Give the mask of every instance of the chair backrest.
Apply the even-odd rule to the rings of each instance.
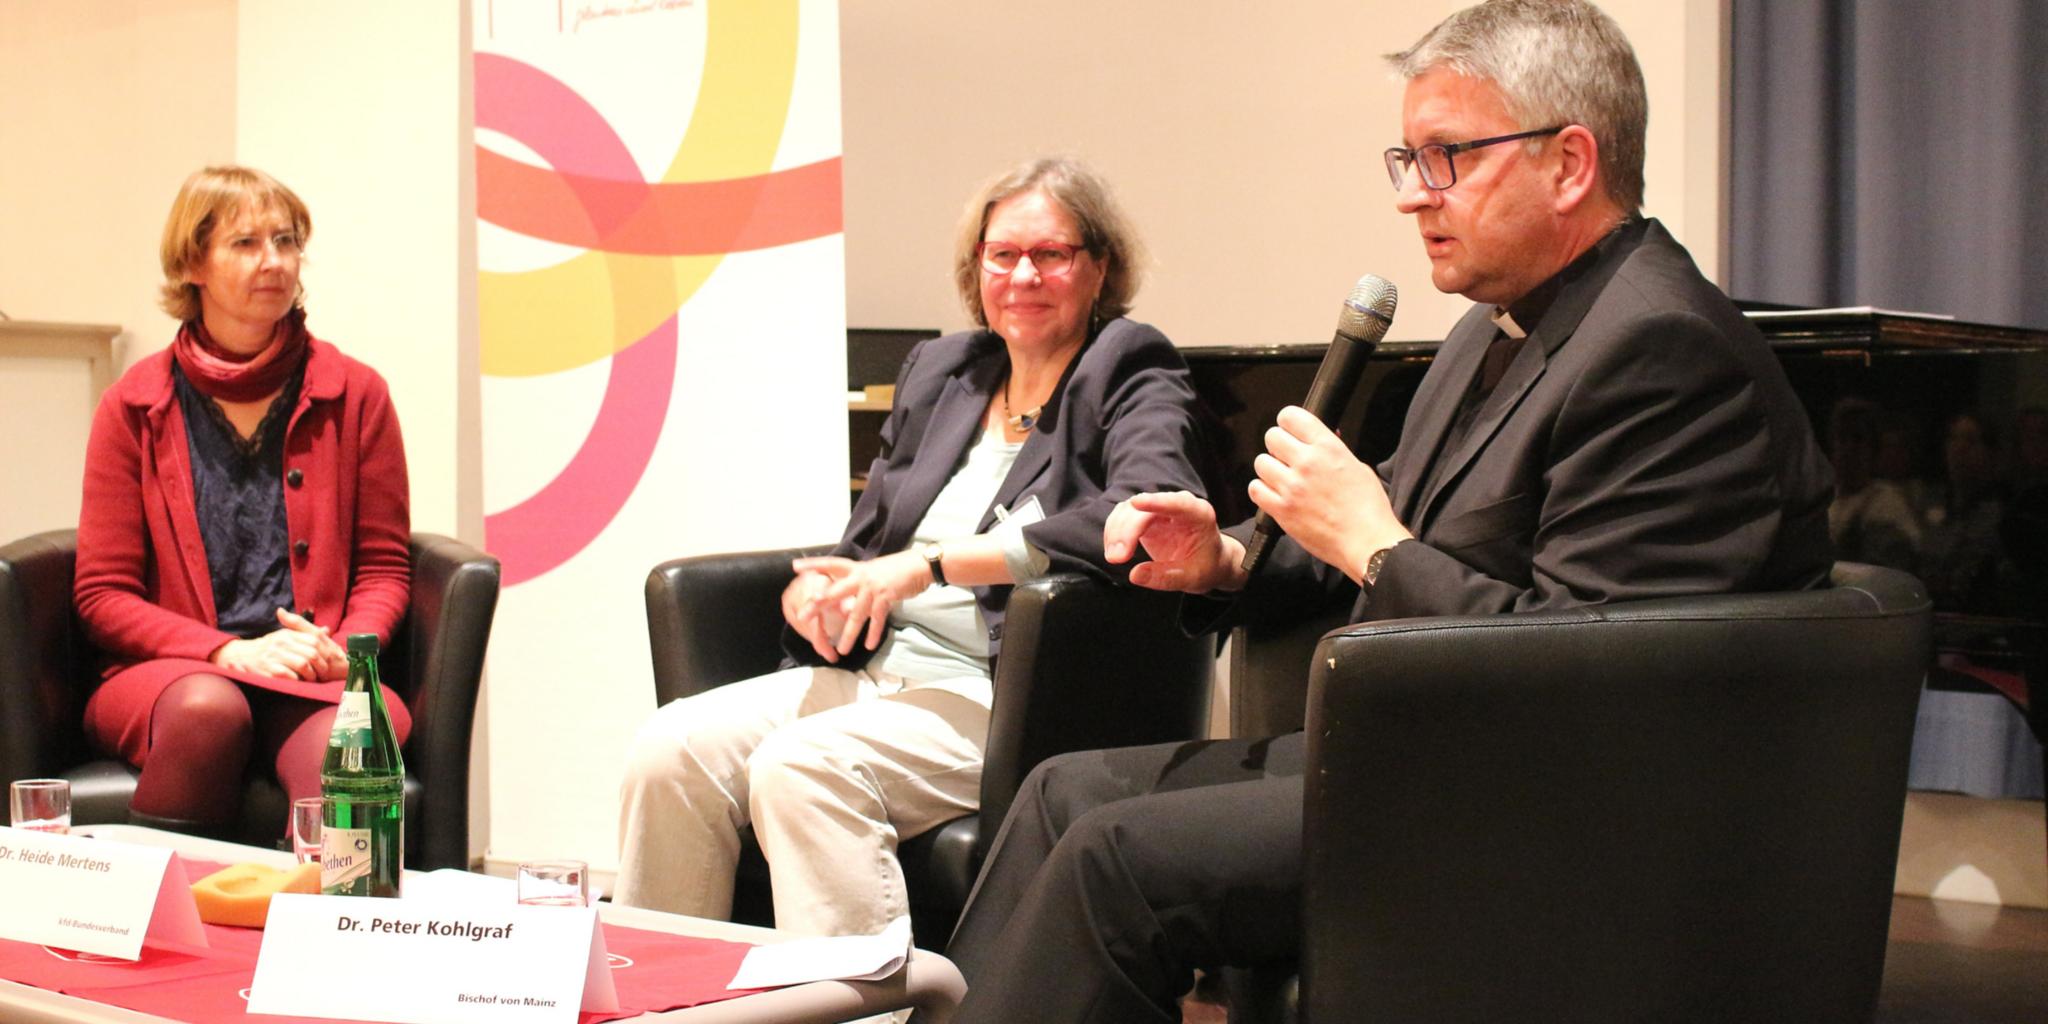
[[[501,586],[501,567],[495,558],[452,537],[416,531],[410,537],[412,579],[407,613],[380,658],[380,680],[402,696],[413,715],[416,732],[434,729],[438,716],[461,714],[465,731],[474,710],[474,686],[456,686],[448,692],[457,701],[453,707],[436,706],[437,695],[422,692],[433,681],[446,678],[468,681],[480,675]]]
[[[84,700],[96,675],[93,653],[73,612],[72,594],[76,548],[76,530],[53,530],[13,541],[0,548],[0,775],[7,779],[52,775],[90,756],[82,730]]]
[[[1311,684],[1305,844],[1303,999],[1306,1019],[1727,1020],[1868,1020],[1882,971],[1913,721],[1930,649],[1930,601],[1917,580],[1893,570],[1839,563],[1827,590],[1673,599],[1540,614],[1396,621],[1353,627],[1326,638],[1317,650]]]
[[[469,865],[468,834],[469,762],[480,679],[500,589],[501,567],[496,558],[450,537],[416,531],[411,535],[412,571],[409,608],[381,662],[386,681],[403,696],[414,721],[405,752],[407,768],[423,787],[422,806],[427,818],[419,832],[414,863],[423,867],[465,867]]]
[[[780,596],[791,579],[790,562],[797,557],[828,553],[829,546],[693,556],[664,562],[652,569],[643,586],[654,677],[656,707],[718,686],[773,671],[784,656],[780,643]]]

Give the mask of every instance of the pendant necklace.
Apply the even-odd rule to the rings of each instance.
[[[1003,412],[1006,424],[1012,432],[1027,433],[1032,431],[1041,415],[1043,407],[1043,403],[1015,415],[1011,415],[1009,394],[1011,379],[1006,377],[1002,396]]]

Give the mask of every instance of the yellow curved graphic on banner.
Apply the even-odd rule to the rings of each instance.
[[[533,376],[559,372],[606,358],[643,337],[675,313],[713,273],[723,255],[653,256],[591,251],[546,268],[518,273],[479,273],[480,371],[489,376]],[[796,73],[798,9],[795,0],[707,4],[706,57],[696,108],[662,182],[702,181],[761,174],[770,168],[785,128]],[[611,309],[610,330],[593,311]]]

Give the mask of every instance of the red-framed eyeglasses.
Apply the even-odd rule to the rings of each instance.
[[[1071,270],[1077,254],[1087,251],[1084,247],[1050,240],[1025,245],[1020,243],[996,240],[985,240],[977,245],[977,255],[983,270],[993,275],[1006,275],[1014,271],[1021,261],[1028,260],[1040,277],[1060,277]]]

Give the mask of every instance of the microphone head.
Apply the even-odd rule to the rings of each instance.
[[[1390,327],[1397,303],[1397,289],[1392,283],[1374,274],[1366,274],[1359,279],[1346,299],[1336,333],[1359,340],[1376,343]]]

